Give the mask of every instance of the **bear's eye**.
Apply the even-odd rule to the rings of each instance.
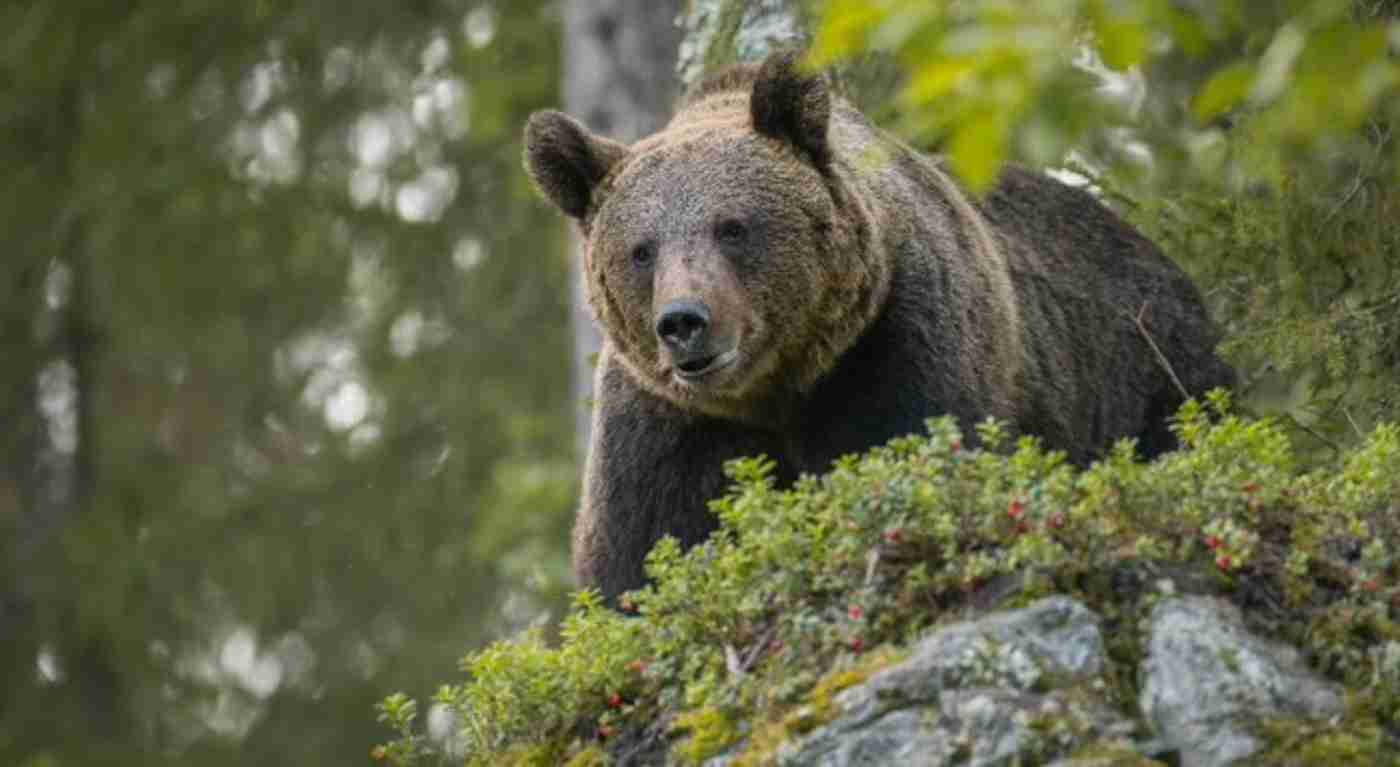
[[[748,236],[748,229],[744,223],[736,219],[724,219],[715,225],[714,236],[720,243],[732,245],[744,243]]]
[[[630,256],[633,263],[639,267],[645,267],[650,265],[655,259],[655,249],[653,245],[646,243],[634,247],[631,252]]]

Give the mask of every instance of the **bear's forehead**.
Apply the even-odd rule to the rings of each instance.
[[[749,131],[709,130],[701,132],[686,132],[679,135],[662,134],[637,144],[615,180],[615,188],[620,191],[646,188],[649,192],[654,185],[677,185],[692,186],[708,181],[711,189],[718,189],[714,175],[723,174],[731,177],[757,174],[772,164],[771,149],[764,146],[764,139]]]
[[[783,208],[792,205],[816,174],[782,144],[748,130],[729,127],[663,132],[638,143],[611,185],[609,196],[603,207],[603,219],[618,219],[625,224],[654,226],[664,223],[670,228],[699,226],[715,215],[740,215],[755,208]]]

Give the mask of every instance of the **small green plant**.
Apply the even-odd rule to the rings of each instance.
[[[971,598],[993,583],[1019,583],[1003,599],[1067,591],[1108,615],[1133,614],[1143,596],[1101,584],[1120,569],[1170,573],[1247,604],[1276,606],[1257,618],[1309,651],[1327,673],[1361,685],[1373,676],[1376,641],[1400,638],[1393,622],[1400,516],[1400,429],[1384,424],[1335,464],[1305,471],[1278,423],[1232,414],[1226,394],[1214,392],[1206,403],[1187,403],[1173,424],[1183,448],[1144,464],[1126,441],[1088,468],[1080,471],[1030,437],[1013,441],[1003,424],[983,423],[974,449],[950,419],[930,420],[927,435],[897,439],[862,456],[844,456],[825,477],[803,477],[789,489],[776,486],[771,460],[753,457],[728,464],[733,490],[711,504],[722,525],[709,541],[686,552],[668,539],[648,559],[653,585],[624,597],[620,611],[605,609],[591,592],[582,593],[553,645],[537,629],[474,654],[463,661],[468,678],[437,696],[459,716],[469,764],[532,763],[541,759],[597,759],[616,743],[650,743],[683,763],[696,762],[729,748],[770,750],[778,740],[819,724],[832,681],[895,655],[890,651],[937,622],[959,617]],[[382,716],[400,735],[381,752],[394,764],[419,764],[440,755],[413,728],[411,702],[394,695],[381,706]]]
[[[377,761],[387,762],[394,765],[415,763],[420,757],[429,752],[423,736],[415,732],[415,721],[417,717],[417,703],[402,693],[397,693],[388,697],[377,706],[378,713],[378,721],[392,728],[398,735],[398,739],[386,745],[375,747],[371,756]]]

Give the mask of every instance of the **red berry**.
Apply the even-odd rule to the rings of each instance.
[[[1017,523],[1013,529],[1014,535],[1021,535],[1027,533],[1030,529],[1028,524],[1023,521]]]
[[[1019,498],[1013,498],[1008,507],[1007,515],[1014,520],[1019,519],[1024,515],[1025,509],[1025,503]]]
[[[1228,555],[1219,556],[1216,561],[1217,566],[1222,570],[1229,570],[1232,565],[1232,558]]]
[[[864,649],[864,642],[862,637],[857,636],[851,639],[849,645],[851,650],[856,653],[861,653]]]
[[[903,537],[902,530],[898,529],[885,532],[883,536],[886,542],[893,544],[898,544],[902,542]]]
[[[962,447],[962,444],[960,440],[952,440],[950,443],[950,447],[951,451],[955,453],[960,451]]]
[[[862,608],[858,605],[851,605],[848,610],[848,614],[851,620],[860,621],[864,619],[864,613]]]
[[[1222,544],[1221,539],[1217,536],[1211,535],[1206,538],[1206,545],[1213,550],[1218,549]]]
[[[624,704],[624,700],[619,693],[614,692],[608,697],[607,704],[610,708],[617,709],[621,708]]]
[[[1361,584],[1362,589],[1369,592],[1374,592],[1378,590],[1380,586],[1378,580],[1373,578],[1365,581]]]

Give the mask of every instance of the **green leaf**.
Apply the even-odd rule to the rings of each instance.
[[[1249,92],[1255,77],[1254,67],[1251,62],[1241,61],[1230,65],[1216,72],[1198,93],[1192,110],[1199,121],[1206,122],[1231,109],[1243,100]]]
[[[860,0],[830,0],[825,7],[825,20],[820,29],[811,51],[811,61],[818,66],[828,65],[842,58],[848,57],[864,48],[867,38],[882,21],[886,19],[888,12],[880,6]]]
[[[921,67],[915,72],[908,88],[908,95],[917,104],[927,104],[957,89],[961,84],[974,77],[981,63],[977,57],[967,56],[957,56],[937,59]]]
[[[1095,31],[1098,47],[1105,64],[1116,70],[1126,70],[1140,63],[1147,52],[1149,41],[1148,31],[1142,25],[1130,22],[1112,21],[1105,18],[1097,20]]]
[[[1164,26],[1168,34],[1186,55],[1197,58],[1205,53],[1208,43],[1207,31],[1201,20],[1196,15],[1175,9],[1165,9],[1163,13]]]
[[[986,111],[972,117],[959,126],[950,141],[949,154],[953,168],[974,193],[982,193],[992,186],[1006,158],[1010,127],[1009,117],[1003,111]]]

